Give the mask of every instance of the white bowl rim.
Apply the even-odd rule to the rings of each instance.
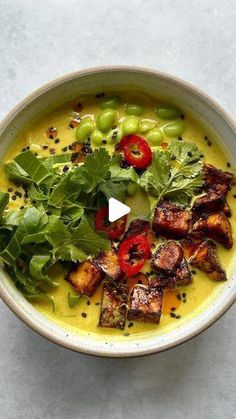
[[[129,351],[125,349],[121,352],[116,353],[114,348],[109,350],[108,348],[100,349],[89,349],[82,345],[74,344],[54,334],[52,329],[45,329],[27,314],[25,310],[20,307],[10,296],[6,288],[2,287],[0,281],[0,296],[7,306],[28,326],[43,337],[68,349],[85,354],[106,357],[138,357],[158,353],[175,347],[189,340],[203,332],[220,318],[233,304],[236,300],[236,288],[232,293],[228,295],[228,299],[216,310],[210,316],[199,321],[199,323],[193,330],[189,330],[185,335],[179,338],[155,348],[141,350],[140,348]],[[225,121],[231,128],[236,136],[236,122],[219,104],[208,95],[190,83],[164,72],[136,66],[122,65],[116,65],[112,66],[104,66],[85,69],[66,74],[55,79],[45,84],[27,96],[16,105],[4,118],[0,124],[0,136],[14,117],[28,105],[37,98],[53,88],[81,76],[94,75],[98,73],[113,72],[138,72],[144,75],[156,76],[170,82],[175,82],[181,87],[194,93],[199,96],[211,106],[218,113],[223,117]]]

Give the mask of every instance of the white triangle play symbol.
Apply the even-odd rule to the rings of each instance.
[[[130,213],[131,209],[128,206],[113,198],[110,198],[109,201],[109,221],[112,222],[116,221],[117,220],[127,214]]]

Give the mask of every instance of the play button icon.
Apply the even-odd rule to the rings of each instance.
[[[109,212],[108,217],[110,222],[113,222],[126,215],[131,211],[130,207],[113,198],[110,198],[109,201]]]

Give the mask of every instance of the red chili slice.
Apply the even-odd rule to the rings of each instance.
[[[117,220],[111,223],[108,218],[108,209],[107,207],[104,207],[100,208],[95,217],[95,225],[97,230],[103,231],[107,233],[110,240],[116,240],[120,239],[123,234],[125,230],[127,220],[127,216],[124,216]]]
[[[140,272],[146,260],[151,257],[151,253],[150,244],[146,237],[141,234],[139,235],[130,237],[121,242],[118,253],[118,258],[120,267],[124,273],[125,273],[129,276],[133,276]]]
[[[152,152],[150,147],[147,141],[142,137],[135,135],[129,135],[122,138],[121,142],[119,147],[124,156],[124,158],[127,163],[135,168],[142,169],[146,169],[150,164],[152,160]]]

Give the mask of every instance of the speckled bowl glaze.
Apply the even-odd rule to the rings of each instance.
[[[29,96],[13,109],[3,121],[0,126],[0,156],[3,157],[7,149],[24,126],[28,124],[37,117],[43,115],[63,103],[77,97],[81,94],[92,94],[103,91],[135,90],[159,97],[178,105],[189,114],[193,116],[219,139],[224,139],[222,145],[231,162],[236,166],[236,126],[229,116],[211,99],[199,90],[184,82],[168,75],[146,69],[130,67],[107,67],[86,70],[67,75],[49,83]],[[188,340],[202,332],[218,319],[234,302],[236,298],[236,264],[235,271],[222,290],[210,305],[193,317],[171,330],[160,334],[157,328],[155,333],[148,333],[127,338],[114,336],[110,337],[93,335],[66,329],[48,319],[39,312],[19,293],[10,279],[1,267],[0,296],[8,306],[19,318],[36,332],[52,341],[72,350],[92,355],[112,357],[128,357],[152,354],[171,348]]]

